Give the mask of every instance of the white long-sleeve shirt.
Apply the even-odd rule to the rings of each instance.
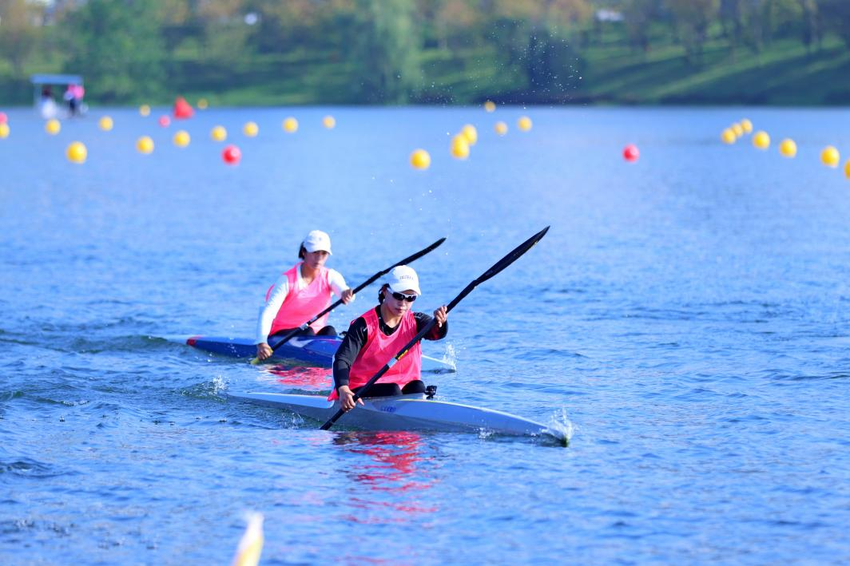
[[[268,299],[261,304],[258,318],[256,344],[267,343],[272,324],[283,303],[289,291],[288,277],[284,271],[275,282],[273,290]],[[336,296],[341,297],[343,291],[349,288],[343,277],[338,271],[328,268],[328,278],[332,291]],[[303,289],[307,286],[302,277],[300,267],[297,271],[297,290]]]

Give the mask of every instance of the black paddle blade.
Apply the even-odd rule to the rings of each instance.
[[[481,283],[491,278],[502,271],[514,262],[542,239],[548,231],[551,226],[548,226],[517,247],[489,269],[481,276],[476,280],[476,284]]]
[[[401,265],[406,265],[425,255],[429,253],[441,245],[447,238],[443,237],[426,248],[414,254],[409,257],[402,260],[393,266],[394,267]]]

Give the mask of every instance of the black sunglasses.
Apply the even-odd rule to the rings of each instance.
[[[410,303],[414,302],[418,296],[414,295],[405,295],[401,293],[395,292],[390,292],[393,298],[399,301],[406,301]]]

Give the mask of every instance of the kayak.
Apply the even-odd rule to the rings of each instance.
[[[337,426],[366,430],[397,431],[484,432],[515,436],[529,436],[553,438],[567,446],[569,440],[569,430],[562,426],[549,426],[504,412],[455,403],[445,402],[426,398],[425,394],[411,394],[392,397],[365,398],[363,407],[359,405],[338,420]],[[331,418],[339,408],[339,401],[333,402],[321,396],[254,392],[227,395],[233,399],[286,410],[321,423]]]
[[[307,336],[305,337],[294,337],[277,349],[272,357],[272,361],[291,360],[331,368],[334,355],[343,340],[339,337],[321,336]],[[253,339],[245,338],[234,338],[215,336],[193,336],[186,338],[178,338],[173,340],[213,354],[230,357],[250,359],[256,357],[256,345]],[[457,371],[454,363],[423,355],[422,360],[422,371],[438,373]],[[281,338],[272,336],[268,338],[270,346],[274,347]]]

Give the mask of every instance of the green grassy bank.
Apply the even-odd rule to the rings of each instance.
[[[546,104],[672,104],[840,105],[850,102],[850,50],[837,38],[828,36],[819,47],[809,51],[796,39],[777,40],[758,53],[744,47],[733,50],[720,38],[707,42],[700,62],[687,62],[680,44],[657,42],[646,52],[631,50],[620,37],[612,35],[577,51],[576,59],[564,66],[556,84],[530,89],[521,64],[509,65],[489,46],[466,50],[424,50],[420,56],[421,80],[410,102],[429,104],[473,104],[488,99],[509,103]],[[279,105],[342,104],[353,103],[351,67],[341,55],[336,52],[296,51],[285,54],[254,55],[229,61],[206,61],[201,53],[179,52],[166,65],[167,87],[153,99],[125,101],[129,103],[169,103],[177,93],[193,100],[204,96],[214,105]],[[30,73],[61,72],[65,63],[59,56],[30,62],[19,76],[5,63],[0,61],[0,106],[31,104],[32,91],[27,78]]]

